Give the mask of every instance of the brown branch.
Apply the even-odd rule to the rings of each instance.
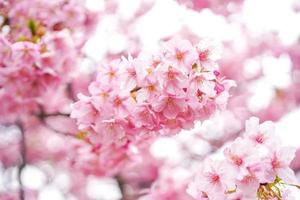
[[[127,188],[126,184],[126,180],[125,180],[119,175],[117,175],[114,177],[120,190],[121,194],[121,200],[134,200],[139,199],[143,196],[149,194],[149,189],[145,189],[138,191],[140,192],[134,193],[130,190],[125,189]]]
[[[79,140],[80,139],[77,135],[67,132],[63,132],[65,131],[58,130],[49,124],[47,123],[46,118],[51,117],[61,116],[65,117],[69,117],[70,114],[57,112],[53,113],[46,113],[42,105],[39,105],[40,111],[36,116],[39,120],[40,122],[43,126],[57,134],[58,134],[71,137]],[[92,144],[86,140],[80,140],[85,142],[90,145]]]
[[[77,139],[79,138],[75,137],[77,136],[71,133],[65,132],[64,132],[60,130],[55,129],[55,128],[48,124],[45,120],[41,120],[42,125],[43,125],[47,128],[51,130],[56,133],[63,134],[61,135],[73,137]]]
[[[22,172],[26,165],[27,161],[27,155],[26,140],[25,131],[22,122],[18,121],[17,124],[18,127],[20,131],[21,135],[20,145],[21,163],[18,168],[18,174],[19,190],[19,196],[20,200],[25,200],[25,196],[24,187],[22,180]]]
[[[66,90],[67,92],[68,97],[74,102],[75,102],[77,98],[76,97],[74,93],[74,91],[72,83],[68,83],[67,86]]]
[[[125,188],[125,184],[121,177],[118,175],[115,177],[115,181],[116,180],[121,193],[121,200],[126,200],[126,196],[125,198],[126,193]]]
[[[56,113],[40,113],[39,112],[38,117],[44,118],[51,117],[57,117],[61,116],[64,117],[68,117],[71,115],[68,113],[54,112]]]
[[[44,108],[43,105],[39,104],[38,107],[39,107],[39,111],[38,113],[34,113],[35,116],[42,120],[45,120],[45,118],[50,117],[57,117],[61,116],[65,117],[69,117],[71,115],[68,113],[55,112],[53,113],[46,113]]]

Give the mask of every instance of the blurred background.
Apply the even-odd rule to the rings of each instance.
[[[75,161],[80,156],[67,153],[61,153],[60,147],[68,144],[68,140],[59,136],[46,133],[29,141],[31,147],[35,145],[30,152],[36,159],[27,164],[21,176],[27,195],[26,199],[51,200],[83,200],[87,199],[96,200],[143,199],[143,194],[147,194],[151,184],[153,190],[160,190],[167,193],[167,187],[178,188],[177,192],[184,192],[184,182],[196,169],[199,162],[208,155],[219,156],[224,144],[230,141],[243,132],[245,120],[252,116],[258,116],[262,121],[271,120],[276,121],[276,132],[280,137],[284,145],[290,145],[299,149],[292,165],[300,180],[300,64],[300,0],[134,0],[85,0],[86,9],[99,13],[99,21],[93,34],[84,46],[82,51],[85,56],[80,62],[78,79],[88,82],[93,79],[95,71],[99,70],[101,64],[118,57],[130,55],[135,56],[141,51],[154,52],[158,50],[160,42],[173,37],[181,37],[196,43],[201,39],[208,39],[217,44],[221,57],[219,61],[221,73],[228,78],[236,81],[237,87],[232,90],[232,95],[227,110],[214,114],[211,119],[203,122],[197,122],[194,129],[190,131],[184,131],[174,137],[158,139],[151,144],[148,162],[144,161],[135,166],[131,166],[121,177],[113,178],[99,176],[95,173],[83,173],[82,169],[72,171],[61,161],[53,161],[52,157],[62,156],[62,160],[67,159],[75,155]],[[0,126],[0,199],[19,199],[12,193],[18,189],[18,168],[13,159],[19,155],[18,146],[21,135],[20,131],[14,126]],[[80,158],[80,161],[89,167],[90,158]],[[188,199],[188,197],[178,195],[176,199]],[[44,156],[42,152],[52,152],[50,156]],[[133,195],[139,189],[138,197]],[[138,185],[131,184],[138,182]]]

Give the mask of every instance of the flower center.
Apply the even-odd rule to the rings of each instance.
[[[122,100],[118,97],[117,96],[114,100],[114,105],[117,107],[121,105],[122,104]]]
[[[218,174],[213,174],[210,176],[211,182],[212,183],[218,183],[220,180],[220,178]]]
[[[176,59],[180,61],[184,59],[184,57],[185,53],[178,50],[176,50]]]
[[[176,76],[175,72],[171,71],[168,71],[168,72],[167,76],[169,80],[174,80]]]
[[[276,158],[274,158],[271,163],[273,169],[280,168],[281,164],[279,160]]]
[[[241,158],[237,156],[233,156],[232,159],[235,165],[236,163],[237,166],[241,166],[243,163],[243,159],[241,159]]]
[[[147,87],[147,88],[149,92],[154,92],[156,90],[155,87],[156,89],[155,85],[152,84]]]
[[[209,52],[210,51],[206,50],[199,53],[199,60],[202,61],[202,62],[207,60],[208,58]]]

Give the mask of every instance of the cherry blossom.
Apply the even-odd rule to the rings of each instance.
[[[64,198],[89,200],[89,178],[104,180],[109,177],[120,190],[121,199],[160,200],[175,199],[179,200],[200,199],[231,200],[244,199],[248,200],[257,199],[297,199],[290,190],[300,188],[294,173],[299,170],[298,155],[294,158],[295,149],[281,144],[281,140],[274,133],[274,123],[267,121],[260,124],[258,119],[276,121],[298,106],[300,101],[299,82],[299,42],[290,38],[284,40],[285,32],[267,30],[262,33],[253,32],[244,19],[243,12],[244,1],[190,0],[164,1],[145,0],[135,1],[130,4],[117,0],[93,2],[101,7],[99,12],[90,11],[86,4],[94,1],[74,0],[0,0],[0,133],[0,199],[39,199],[43,189],[35,190],[28,188],[22,177],[25,170],[33,166],[40,169],[47,177],[45,187],[53,185],[62,173],[69,183],[59,189]],[[253,109],[250,103],[256,92],[269,83],[267,71],[268,59],[288,61],[288,73],[280,74],[288,77],[288,84],[284,86],[277,84],[268,86],[272,94],[269,102],[261,108]],[[171,23],[176,23],[176,32],[166,25],[168,34],[159,29],[152,29],[148,35],[142,30],[163,5],[173,6],[178,17],[167,18],[172,12],[162,12]],[[178,147],[179,151],[164,146],[156,156],[152,151],[159,140],[172,140]],[[90,58],[84,49],[90,42],[101,50],[92,52],[98,58]],[[210,33],[211,27],[220,27],[209,21],[217,17],[225,33]],[[216,37],[225,48],[221,55],[219,49],[211,40],[202,37],[206,35]],[[295,20],[300,10],[295,2],[290,10]],[[98,43],[90,39],[97,25]],[[245,130],[241,126],[250,115],[258,116],[246,121]],[[165,154],[170,149],[171,159],[159,156]],[[124,11],[125,6],[130,7],[130,12]],[[142,48],[151,52],[141,52]],[[297,35],[293,30],[290,35]],[[115,48],[109,43],[116,43]]]
[[[168,50],[163,49],[161,54],[152,57],[159,57],[160,61],[153,67],[148,68],[147,62],[143,65],[144,57],[144,53],[136,58],[131,58],[119,60],[115,60],[104,66],[97,76],[97,80],[90,85],[90,96],[78,95],[80,100],[73,105],[71,116],[77,120],[78,125],[80,130],[90,132],[87,137],[92,137],[94,142],[98,141],[103,145],[119,144],[123,140],[133,142],[138,139],[140,134],[151,134],[152,130],[157,133],[166,134],[178,132],[181,128],[188,128],[187,124],[191,124],[195,121],[208,116],[218,108],[222,109],[226,104],[229,95],[226,95],[231,87],[234,86],[234,82],[221,77],[216,68],[211,71],[207,68],[205,73],[198,82],[193,82],[194,71],[201,70],[199,64],[199,59],[196,55],[196,49],[186,40],[173,39],[163,44]],[[175,56],[180,50],[182,59],[188,59],[183,62]],[[188,85],[192,82],[198,89],[190,90]],[[177,44],[183,44],[179,50]],[[215,60],[210,61],[216,66]],[[194,98],[196,93],[199,98]],[[133,120],[137,120],[135,124]]]
[[[258,144],[254,145],[251,133],[261,133],[262,129],[266,133],[274,134],[274,129],[273,125],[269,120],[260,124],[257,118],[253,117],[246,121],[246,127],[245,134],[241,137],[237,138],[234,142],[228,145],[223,152],[225,157],[221,160],[207,160],[201,165],[198,173],[187,189],[187,192],[196,199],[231,199],[240,198],[251,199],[255,198],[262,199],[266,198],[271,199],[277,199],[282,196],[285,190],[282,185],[296,185],[297,181],[294,173],[289,166],[295,154],[295,150],[293,148],[280,145],[279,142],[275,145],[270,145],[259,140]],[[278,140],[273,135],[269,140]]]

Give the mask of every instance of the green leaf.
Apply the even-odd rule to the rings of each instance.
[[[31,19],[27,22],[29,23],[27,24],[29,29],[30,29],[32,36],[36,35],[37,25],[35,21]]]

